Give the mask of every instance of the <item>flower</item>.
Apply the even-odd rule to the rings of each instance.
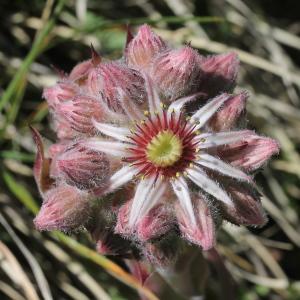
[[[223,177],[229,177],[254,187],[252,177],[241,169],[225,161],[221,155],[217,156],[213,153],[222,147],[239,143],[252,139],[262,139],[268,144],[267,138],[257,137],[253,131],[245,130],[233,130],[217,132],[206,131],[206,126],[211,118],[217,113],[222,114],[222,110],[218,112],[222,106],[231,105],[236,96],[224,93],[209,101],[192,114],[186,114],[183,107],[198,97],[194,95],[178,99],[167,107],[161,101],[149,77],[145,76],[146,88],[148,96],[148,110],[141,112],[134,103],[121,98],[121,104],[135,106],[128,109],[128,122],[120,126],[104,123],[94,122],[96,128],[101,133],[111,139],[97,137],[86,140],[86,146],[94,150],[106,153],[117,158],[122,166],[108,180],[108,185],[98,193],[98,197],[111,193],[125,185],[130,183],[136,186],[135,192],[130,203],[127,227],[131,233],[140,232],[139,225],[152,208],[158,204],[167,206],[174,205],[179,225],[184,237],[193,242],[199,244],[205,249],[209,249],[214,244],[214,225],[213,214],[209,207],[210,202],[205,195],[215,199],[224,206],[227,213],[234,212],[240,207],[239,201],[246,202],[243,192],[236,193],[234,199]],[[272,141],[272,147],[262,149],[263,155],[258,156],[265,158],[278,149]],[[261,220],[256,224],[254,219],[249,216],[248,221],[255,225],[261,225]],[[247,214],[247,207],[238,211],[242,216]],[[192,191],[193,184],[200,190],[196,193]],[[256,160],[249,158],[250,162],[256,164]],[[214,173],[222,175],[216,179]],[[240,156],[236,151],[235,156]],[[214,172],[211,177],[210,171]]]
[[[208,250],[213,246],[216,240],[216,231],[224,219],[236,224],[262,226],[266,220],[251,172],[262,166],[279,148],[278,143],[271,138],[259,136],[253,131],[244,129],[247,93],[232,94],[240,63],[234,52],[206,57],[201,56],[188,45],[179,49],[172,49],[145,24],[134,38],[128,34],[123,60],[103,62],[99,55],[92,48],[92,58],[78,65],[55,86],[45,90],[44,95],[51,109],[58,139],[49,149],[50,158],[46,157],[40,135],[33,131],[38,150],[34,173],[44,201],[41,211],[35,222],[38,229],[70,229],[85,226],[96,241],[98,252],[120,254],[122,241],[126,244],[126,255],[130,255],[129,247],[135,255],[139,254],[158,264],[164,264],[177,255],[181,238]],[[105,203],[105,211],[95,214],[89,209],[98,203]],[[169,251],[170,243],[177,246]],[[58,197],[65,197],[59,205]],[[110,222],[104,221],[108,213]],[[88,218],[93,226],[86,224]]]

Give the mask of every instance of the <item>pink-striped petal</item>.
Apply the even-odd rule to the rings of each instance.
[[[111,124],[96,122],[98,121],[93,120],[93,123],[97,130],[98,130],[103,134],[107,136],[112,137],[121,141],[128,141],[128,140],[127,136],[131,133],[130,132],[127,128],[116,126]]]
[[[155,178],[153,177],[141,180],[137,187],[137,189],[133,200],[129,218],[129,226],[131,227],[138,223],[141,217],[145,216],[148,212],[158,201],[160,199],[166,188],[166,184],[161,182],[155,182]]]
[[[188,185],[184,179],[180,177],[181,178],[176,179],[172,181],[171,182],[174,192],[176,195],[179,201],[180,205],[186,214],[189,218],[191,222],[191,224],[195,225],[196,223],[196,217],[195,217],[191,199],[190,197]]]
[[[214,197],[218,200],[225,203],[225,204],[229,206],[233,206],[233,204],[232,200],[226,192],[215,182],[211,179],[199,168],[188,169],[188,177],[198,186],[203,190]]]
[[[208,168],[218,172],[225,175],[241,180],[250,182],[251,181],[251,177],[246,174],[242,171],[222,161],[222,160],[203,152],[199,154],[199,158],[197,161],[197,163]]]
[[[127,152],[126,147],[128,147],[128,144],[113,141],[101,140],[97,138],[90,138],[85,142],[85,146],[88,148],[106,153],[114,156],[121,157],[128,155],[128,150]]]
[[[196,129],[202,128],[205,124],[218,110],[226,101],[232,98],[232,96],[226,93],[225,93],[216,97],[210,101],[202,107],[195,113],[193,115],[191,118],[191,122],[193,122],[197,123]]]
[[[249,130],[242,130],[240,131],[230,131],[226,132],[210,133],[204,133],[197,136],[196,141],[199,141],[198,147],[201,149],[209,148],[238,142],[245,140],[248,137],[254,134],[254,132]]]
[[[106,188],[103,192],[102,194],[107,194],[112,192],[119,188],[128,182],[133,179],[133,178],[138,172],[138,170],[129,166],[125,166],[112,175],[108,182],[108,184]]]
[[[161,114],[162,112],[161,102],[158,94],[155,88],[151,79],[148,75],[144,73],[145,85],[146,90],[147,94],[148,100],[149,109],[151,116],[155,116],[156,112],[157,113]]]

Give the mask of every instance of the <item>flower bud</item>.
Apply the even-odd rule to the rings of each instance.
[[[65,102],[60,104],[56,111],[59,116],[69,123],[69,126],[74,130],[81,133],[90,134],[94,133],[95,129],[93,123],[93,119],[99,121],[104,118],[104,110],[100,102],[96,99],[88,96],[82,95],[78,95],[70,101]]]
[[[279,147],[278,143],[274,140],[270,138],[258,136],[258,135],[253,134],[244,138],[244,140],[221,148],[218,152],[219,156],[224,160],[228,161],[234,166],[241,168],[247,171],[251,171],[255,170],[263,165],[271,156],[279,152]]]
[[[224,104],[224,107],[222,108],[210,119],[209,124],[210,128],[214,131],[218,132],[219,131],[223,131],[230,130],[237,126],[238,121],[241,117],[242,113],[245,109],[246,105],[246,101],[249,96],[247,92],[243,92],[239,94],[234,96]]]
[[[59,154],[64,151],[67,147],[68,146],[68,142],[66,141],[61,141],[63,142],[56,143],[51,145],[48,149],[49,157],[52,159],[56,158],[58,154]]]
[[[129,226],[129,216],[132,203],[132,200],[130,200],[120,207],[117,217],[117,222],[114,231],[117,234],[119,234],[125,237],[132,237],[134,233],[134,229]]]
[[[59,104],[60,102],[64,102],[73,99],[76,94],[77,92],[78,94],[78,87],[73,83],[69,81],[60,81],[62,82],[58,82],[56,85],[44,89],[43,96],[47,101],[48,104],[50,108],[52,108]]]
[[[69,184],[75,186],[80,189],[90,189],[98,187],[103,185],[109,175],[109,170],[110,164],[108,159],[105,153],[89,149],[84,146],[84,142],[76,142],[68,146],[63,152],[59,154],[53,162],[54,173],[59,177],[63,179]]]
[[[238,225],[248,225],[263,226],[267,221],[266,216],[261,204],[260,199],[260,195],[258,192],[254,191],[252,187],[244,185],[230,184],[228,190],[229,195],[230,195],[234,202],[234,207],[223,206],[223,217],[232,223]]]
[[[198,53],[189,46],[178,49],[165,51],[157,57],[155,59],[152,66],[150,74],[155,84],[158,88],[159,92],[167,98],[173,100],[179,97],[195,92],[197,87],[196,85],[197,81],[201,75],[201,70],[198,64],[199,57]]]
[[[150,210],[144,217],[142,217],[137,226],[137,235],[140,241],[145,242],[152,239],[157,238],[161,236],[170,230],[174,224],[174,220],[169,210],[163,205],[157,205]]]
[[[205,58],[201,57],[199,60],[199,65],[204,74],[203,75],[200,84],[201,92],[205,92],[211,97],[212,97],[224,91],[229,91],[233,89],[237,77],[239,66],[239,60],[237,54],[234,52],[230,52],[226,54],[215,55]]]
[[[139,28],[137,35],[131,40],[126,48],[125,55],[127,64],[132,67],[139,69],[143,69],[148,68],[153,58],[159,53],[163,51],[167,48],[165,43],[159,36],[154,33],[148,25],[144,25]]]
[[[144,102],[146,98],[146,94],[144,88],[144,80],[138,71],[131,69],[124,65],[120,63],[116,62],[110,62],[101,64],[95,69],[90,73],[88,81],[88,88],[90,92],[94,95],[99,95],[106,104],[108,108],[116,112],[123,113],[123,109],[119,99],[120,95],[119,89],[125,93],[131,100],[138,104],[140,104]]]
[[[79,84],[87,78],[89,71],[91,71],[94,67],[94,65],[91,58],[89,60],[82,62],[78,64],[74,67],[70,73],[68,78],[72,81],[76,82]]]
[[[202,247],[203,250],[208,250],[214,246],[215,242],[215,229],[214,222],[211,211],[207,205],[206,201],[201,194],[195,196],[193,200],[194,213],[196,221],[194,225],[190,218],[182,208],[178,202],[176,205],[176,211],[177,221],[181,232],[184,238],[193,243]]]
[[[72,139],[78,135],[78,132],[74,130],[71,126],[72,126],[70,122],[57,114],[53,111],[52,116],[53,114],[53,128],[56,133],[58,138],[62,140],[68,140]]]
[[[36,228],[41,231],[46,230],[46,231],[57,230],[68,232],[78,229],[81,226],[87,221],[90,211],[90,199],[88,195],[74,187],[66,185],[62,185],[49,190],[45,195],[44,201],[40,210],[34,221]]]

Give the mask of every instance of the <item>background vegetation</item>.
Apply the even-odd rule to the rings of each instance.
[[[47,117],[47,106],[41,96],[43,87],[53,84],[58,79],[53,65],[67,72],[78,62],[90,57],[90,43],[104,56],[114,58],[121,55],[125,40],[125,23],[134,25],[151,23],[160,35],[176,46],[188,41],[203,54],[220,53],[233,48],[240,54],[241,69],[238,81],[238,89],[248,89],[252,95],[249,105],[249,126],[278,140],[281,145],[281,153],[256,179],[263,188],[263,204],[270,217],[269,223],[262,229],[247,229],[226,225],[218,234],[218,248],[235,285],[238,299],[248,300],[263,299],[300,299],[300,224],[299,220],[300,200],[300,97],[300,16],[296,0],[132,0],[124,1],[102,0],[26,0],[2,0],[0,6],[1,10],[0,27],[0,239],[0,299],[78,299],[139,299],[137,289],[150,299],[156,298],[126,272],[126,266],[119,259],[106,259],[92,251],[94,246],[84,232],[74,238],[58,233],[39,233],[33,227],[32,220],[41,202],[32,175],[32,167],[35,149],[28,126],[32,123],[50,141],[54,139]],[[211,264],[207,299],[225,299],[223,292],[228,286],[228,275],[216,262]]]

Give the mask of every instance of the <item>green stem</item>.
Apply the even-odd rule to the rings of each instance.
[[[10,101],[16,90],[18,86],[24,77],[33,62],[38,56],[41,52],[41,50],[46,39],[48,38],[49,34],[53,28],[57,19],[63,8],[66,0],[60,0],[55,9],[53,15],[45,25],[43,29],[42,29],[33,43],[32,47],[29,53],[28,53],[21,66],[11,81],[4,93],[0,101],[0,112],[2,111],[6,104]]]

